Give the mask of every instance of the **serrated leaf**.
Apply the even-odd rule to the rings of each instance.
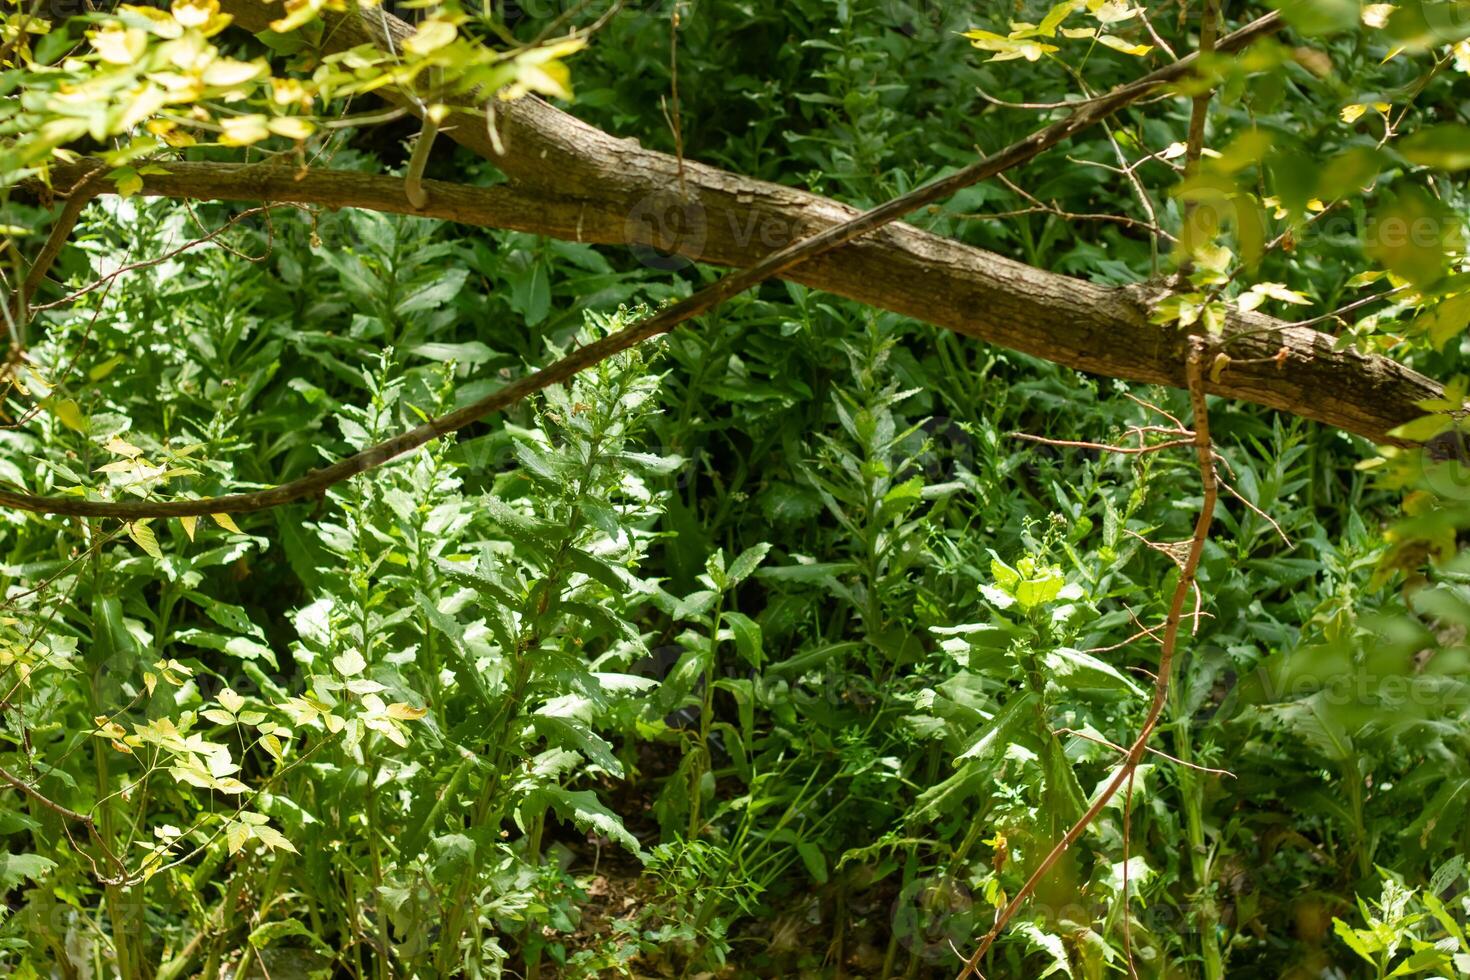
[[[127,524],[127,532],[130,538],[146,553],[153,558],[161,560],[163,555],[153,531],[145,522],[140,521]]]

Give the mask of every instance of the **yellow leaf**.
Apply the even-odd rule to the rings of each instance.
[[[135,459],[143,454],[143,450],[118,436],[113,436],[107,444],[106,448],[111,452],[131,459]]]
[[[267,117],[262,114],[251,114],[237,117],[227,117],[220,120],[223,131],[218,142],[226,146],[243,146],[252,144],[268,137],[270,133],[267,123]]]
[[[156,559],[162,559],[163,555],[157,541],[154,533],[144,520],[127,524],[127,530],[129,535],[136,544],[146,553]]]
[[[187,28],[203,27],[219,14],[219,5],[218,0],[174,0],[171,10],[173,17],[178,23]]]
[[[111,24],[92,34],[91,41],[100,58],[107,63],[122,65],[133,65],[141,56],[147,46],[147,34],[140,28],[124,28],[118,24]]]
[[[1362,10],[1361,17],[1364,25],[1372,28],[1379,29],[1386,27],[1390,16],[1398,8],[1393,4],[1383,3],[1367,4]]]
[[[1145,44],[1133,44],[1122,38],[1112,35],[1102,35],[1098,39],[1103,45],[1126,54],[1139,57],[1145,56],[1153,50],[1153,46]]]
[[[76,432],[85,433],[88,427],[88,422],[77,403],[71,398],[54,401],[50,406],[51,412],[62,424]]]
[[[1128,0],[1089,0],[1088,9],[1101,23],[1108,24],[1117,23],[1131,19],[1138,14],[1140,8],[1131,6]]]
[[[243,533],[229,514],[221,513],[209,515],[218,525],[226,530],[236,533]]]
[[[405,703],[400,702],[387,705],[386,712],[388,717],[397,720],[419,720],[427,715],[427,709],[414,707]]]
[[[198,518],[194,516],[187,516],[179,518],[180,523],[191,542],[194,540],[197,526]]]
[[[268,128],[277,135],[296,140],[306,140],[314,131],[314,124],[309,120],[301,117],[291,116],[279,116],[271,119],[268,124]]]
[[[415,34],[403,41],[403,48],[407,53],[420,56],[426,55],[453,42],[457,35],[457,28],[453,23],[440,19],[431,19],[420,24]]]
[[[270,23],[269,27],[273,31],[279,33],[287,33],[311,21],[325,4],[322,0],[286,0],[284,7],[286,16]]]
[[[202,72],[202,80],[207,86],[226,88],[238,86],[254,80],[267,71],[265,64],[254,62],[246,62],[225,58],[213,61]]]

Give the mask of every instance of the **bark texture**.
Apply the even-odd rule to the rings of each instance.
[[[507,228],[581,242],[640,246],[722,266],[749,267],[781,248],[855,218],[857,209],[800,189],[758,181],[690,160],[679,161],[588,125],[531,96],[511,102],[495,101],[449,120],[440,132],[497,164],[511,182],[489,190],[426,180],[427,207],[415,210],[397,178],[266,165],[168,164],[169,174],[146,176],[142,193],[161,196],[313,203],[421,215],[475,225]],[[1183,387],[1191,340],[1187,332],[1149,322],[1151,298],[1142,290],[1113,288],[1061,276],[900,223],[803,262],[783,277],[985,341],[1096,374]],[[1442,394],[1439,384],[1388,358],[1335,348],[1332,336],[1253,314],[1232,314],[1217,344],[1231,359],[1206,382],[1209,393],[1270,406],[1384,443],[1390,430],[1425,413],[1416,403]],[[337,16],[326,31],[332,48],[396,44],[413,29],[394,17]],[[244,28],[262,32],[279,10],[256,0],[224,0],[222,6]],[[54,185],[61,190],[96,167],[87,161],[55,171]],[[384,90],[383,97],[416,111],[412,95]]]

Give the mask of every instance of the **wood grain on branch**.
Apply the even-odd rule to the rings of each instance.
[[[1148,299],[1136,290],[1110,288],[1047,272],[898,222],[869,237],[804,262],[782,277],[950,329],[974,338],[1098,374],[1183,387],[1188,338],[1184,332],[1149,323]],[[476,226],[510,229],[581,242],[651,246],[725,266],[750,266],[787,240],[834,227],[858,212],[807,192],[725,175],[730,203],[702,211],[706,230],[672,237],[644,211],[628,213],[596,199],[552,197],[511,185],[483,189],[426,179],[427,206],[415,210],[396,178],[344,171],[295,171],[294,167],[171,162],[168,174],[146,174],[141,194],[178,198],[290,202],[424,216]],[[1235,314],[1226,326],[1232,362],[1209,387],[1210,393],[1280,409],[1378,441],[1389,441],[1387,431],[1422,414],[1416,402],[1440,396],[1440,386],[1389,358],[1336,349],[1333,337],[1305,327],[1291,327],[1261,315]],[[90,161],[53,171],[58,188],[96,170]],[[742,214],[732,203],[742,195],[748,201]],[[692,177],[709,169],[690,163]]]
[[[681,162],[603,133],[533,99],[505,103],[506,126],[496,142],[460,121],[443,132],[486,154],[513,178],[508,187],[477,189],[429,181],[416,207],[398,179],[334,172],[298,172],[291,167],[178,164],[145,179],[143,193],[182,197],[289,201],[365,207],[529,231],[580,241],[650,245],[694,259],[743,268],[699,293],[465,408],[282,486],[247,494],[168,503],[87,501],[0,492],[0,504],[48,513],[135,518],[260,510],[307,496],[491,413],[649,337],[658,335],[775,274],[1084,370],[1181,387],[1188,335],[1149,323],[1148,306],[1136,292],[1103,287],[1055,275],[896,222],[904,215],[1027,160],[1192,70],[1188,58],[1088,102],[1017,144],[865,213],[799,190],[751,180],[695,163]],[[1331,337],[1244,315],[1230,321],[1226,343],[1240,366],[1221,373],[1210,390],[1291,411],[1374,438],[1420,413],[1413,403],[1438,393],[1436,385],[1389,360],[1331,350]],[[365,24],[381,22],[399,36],[409,29],[386,15],[369,22],[350,14],[328,33],[344,46],[378,39]],[[1221,40],[1219,51],[1234,50],[1279,26],[1272,14]],[[246,26],[265,8],[249,0],[227,0],[226,7]],[[73,194],[97,192],[89,183],[72,189]],[[66,186],[60,167],[52,181]]]
[[[680,160],[602,131],[532,96],[509,102],[494,100],[474,118],[461,116],[441,133],[494,163],[512,179],[497,203],[509,209],[519,200],[533,201],[526,213],[502,226],[575,241],[646,246],[711,264],[747,268],[774,250],[854,218],[859,211],[817,194],[748,178],[688,159]],[[1112,288],[1049,273],[897,222],[844,247],[808,260],[782,277],[986,341],[1092,373],[1183,388],[1190,343],[1187,333],[1150,324],[1148,304],[1134,290]],[[1382,442],[1391,442],[1388,431],[1423,414],[1416,403],[1441,395],[1440,385],[1385,357],[1336,350],[1334,337],[1255,314],[1231,314],[1224,348],[1237,364],[1207,382],[1210,393],[1269,406]],[[333,18],[327,36],[334,51],[363,44],[399,44],[414,28],[397,18],[376,12],[371,18],[350,14]],[[278,8],[261,0],[223,0],[222,8],[247,30],[266,31]],[[1217,40],[1215,51],[1230,54],[1281,27],[1273,14]],[[1190,55],[1133,84],[1156,88],[1191,72],[1196,58]],[[426,183],[431,205],[424,213],[463,221],[435,207],[434,194],[449,192]],[[383,90],[384,97],[417,112],[413,96]],[[494,140],[483,119],[493,113]]]

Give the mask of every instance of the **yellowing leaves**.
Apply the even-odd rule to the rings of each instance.
[[[972,30],[963,34],[970,39],[973,46],[981,50],[992,52],[993,56],[989,61],[1004,61],[1022,59],[1035,62],[1045,55],[1061,50],[1056,46],[1033,40],[1007,37],[983,30]]]
[[[340,10],[345,9],[345,5],[339,2],[330,2],[330,0],[286,0],[284,7],[286,15],[270,23],[270,29],[278,33],[287,33],[310,22],[322,9]]]
[[[406,52],[412,55],[423,56],[446,46],[453,42],[457,36],[457,28],[455,24],[445,19],[429,19],[419,25],[414,35],[404,40],[403,47]]]
[[[307,139],[315,130],[315,126],[310,120],[296,116],[280,116],[271,118],[267,124],[269,130],[276,135],[299,141]]]
[[[232,855],[237,853],[249,842],[254,840],[269,850],[283,850],[292,853],[299,853],[285,836],[270,826],[268,820],[264,815],[243,809],[231,820],[226,823],[225,838],[229,851]]]
[[[91,34],[91,42],[99,57],[105,62],[117,65],[131,65],[141,57],[147,46],[147,33],[140,28],[125,28],[118,24],[110,24]]]
[[[1058,33],[1070,39],[1089,39],[1116,51],[1138,57],[1145,56],[1153,50],[1152,45],[1133,42],[1105,31],[1111,25],[1130,21],[1138,15],[1140,9],[1125,0],[1065,0],[1051,8],[1039,24],[1012,21],[1009,33],[1005,35],[978,29],[963,33],[975,48],[992,52],[991,61],[1025,60],[1034,62],[1059,50],[1056,46],[1037,39],[1057,37]],[[1085,8],[1101,27],[1066,28],[1062,24],[1074,13]]]
[[[231,18],[227,15],[221,15],[218,0],[174,0],[171,9],[172,16],[182,27],[202,30],[206,34],[212,33],[228,24]]]
[[[1361,13],[1361,20],[1365,26],[1376,29],[1381,29],[1386,27],[1393,12],[1398,9],[1394,4],[1378,3],[1365,5]]]
[[[1237,305],[1244,312],[1256,310],[1268,300],[1273,300],[1295,305],[1307,305],[1311,302],[1304,294],[1289,288],[1284,284],[1273,282],[1264,282],[1256,284],[1237,298]]]
[[[1352,124],[1365,115],[1370,108],[1383,115],[1387,115],[1392,106],[1387,102],[1375,102],[1373,103],[1356,103],[1345,106],[1340,113],[1341,120],[1345,123]]]
[[[130,538],[146,553],[151,557],[161,560],[163,555],[154,532],[145,520],[127,524],[127,532]]]
[[[1153,49],[1153,45],[1131,43],[1115,35],[1102,35],[1097,39],[1100,43],[1114,50],[1137,57],[1147,56]]]
[[[260,78],[268,73],[268,66],[261,62],[246,62],[225,58],[221,58],[211,62],[202,72],[201,79],[206,85],[216,88],[233,88]]]
[[[267,117],[263,114],[248,114],[243,116],[227,117],[220,120],[222,131],[218,141],[222,146],[247,146],[265,139],[271,135]]]
[[[52,401],[48,403],[49,410],[63,425],[75,432],[84,433],[88,430],[88,421],[77,402],[69,397]]]
[[[514,100],[529,92],[565,99],[571,99],[570,71],[561,59],[582,49],[586,42],[580,38],[535,48],[514,58],[515,80],[500,91],[500,98],[507,100]]]

